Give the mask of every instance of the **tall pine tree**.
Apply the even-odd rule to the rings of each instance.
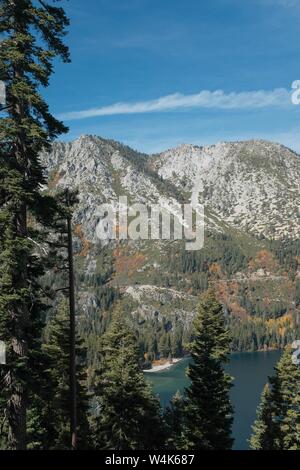
[[[157,449],[164,446],[165,435],[159,402],[153,394],[149,384],[147,384],[139,365],[139,357],[136,339],[131,329],[127,324],[119,305],[114,312],[112,322],[108,330],[102,338],[101,357],[101,364],[95,389],[96,398],[98,403],[94,431],[95,448],[121,450],[132,449]]]
[[[43,303],[43,292],[38,282],[44,271],[43,258],[36,254],[37,247],[47,239],[47,227],[51,226],[53,218],[57,210],[55,200],[39,191],[45,180],[38,156],[41,149],[48,149],[53,139],[66,130],[62,123],[56,120],[50,113],[47,104],[40,95],[40,86],[48,86],[52,68],[52,60],[59,55],[63,61],[68,61],[68,50],[62,41],[68,21],[62,8],[57,7],[44,0],[0,0],[0,79],[6,83],[7,110],[5,115],[0,121],[0,288],[0,339],[5,342],[7,349],[7,365],[0,368],[1,396],[1,415],[5,418],[8,429],[8,447],[12,449],[26,449],[26,413],[30,393],[34,385],[36,372],[41,362],[41,316],[45,307]]]
[[[68,302],[63,300],[47,325],[45,333],[45,341],[43,345],[47,360],[47,367],[46,372],[49,385],[44,387],[47,393],[42,397],[37,397],[29,410],[29,420],[28,418],[30,447],[41,449],[70,449],[70,420],[71,413],[69,369],[70,345],[70,327]],[[88,398],[86,370],[86,352],[81,340],[77,338],[76,356],[77,360],[77,388],[78,432],[78,449],[87,449],[90,445],[89,437],[90,437],[88,417]]]
[[[164,417],[166,425],[167,439],[167,449],[181,449],[184,445],[183,433],[185,405],[185,401],[183,397],[178,390],[170,401],[169,406],[165,409]]]
[[[280,442],[279,438],[280,434],[280,430],[279,423],[274,418],[276,414],[276,408],[274,404],[279,401],[275,398],[278,391],[277,387],[271,390],[270,385],[266,384],[262,393],[260,405],[258,406],[257,413],[257,418],[253,426],[253,433],[250,440],[250,447],[254,450],[278,450],[280,447]]]
[[[224,317],[222,306],[217,300],[213,291],[209,290],[200,297],[197,316],[194,321],[194,334],[190,349],[192,361],[188,369],[188,375],[192,384],[186,389],[183,436],[184,440],[184,448],[193,449],[210,450],[231,449],[233,442],[231,435],[232,415],[233,411],[229,398],[229,392],[231,385],[231,377],[223,370],[223,364],[227,362],[227,358],[230,351],[230,335],[224,324]]]
[[[269,378],[270,385],[269,387],[270,391],[267,396],[264,393],[258,410],[257,419],[253,427],[253,434],[250,441],[251,448],[258,450],[300,450],[300,366],[293,363],[292,358],[293,349],[287,345],[282,356],[275,367],[275,372],[274,376]]]

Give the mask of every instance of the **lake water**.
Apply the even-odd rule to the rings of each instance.
[[[233,436],[235,439],[234,449],[245,449],[249,448],[247,440],[250,436],[251,432],[251,428],[256,416],[256,409],[260,399],[260,395],[269,375],[273,375],[273,369],[280,356],[280,351],[269,351],[271,352],[235,353],[230,356],[230,363],[227,368],[231,376],[234,377],[234,385],[231,391],[231,400],[235,411],[233,429]],[[186,376],[186,370],[190,358],[186,358],[169,369],[161,372],[151,373],[146,374],[147,379],[153,384],[154,392],[159,395],[162,406],[166,406],[171,398],[178,390],[182,392],[189,382]]]

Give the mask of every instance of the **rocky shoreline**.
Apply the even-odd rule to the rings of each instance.
[[[153,373],[158,372],[169,369],[170,368],[182,360],[184,358],[173,358],[171,361],[169,360],[161,364],[156,365],[152,365],[151,369],[144,369],[143,372],[148,373]]]

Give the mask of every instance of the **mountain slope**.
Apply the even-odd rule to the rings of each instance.
[[[298,155],[281,145],[263,141],[248,141],[246,142],[223,143],[206,147],[200,147],[189,145],[183,145],[177,148],[169,150],[151,158],[152,166],[164,180],[172,182],[179,188],[190,194],[192,198],[196,198],[199,192],[200,201],[216,213],[218,217],[232,226],[246,230],[256,235],[263,235],[270,238],[298,238],[300,233],[299,205],[300,187],[300,159]]]
[[[67,187],[79,190],[79,202],[74,211],[74,241],[77,277],[78,307],[81,331],[87,342],[92,358],[99,337],[109,320],[111,305],[120,298],[125,311],[139,333],[141,351],[149,360],[170,354],[179,355],[183,353],[185,342],[189,340],[191,321],[195,312],[198,294],[210,284],[214,286],[228,314],[228,321],[234,334],[233,349],[257,349],[282,345],[297,334],[299,327],[300,282],[299,270],[300,258],[298,201],[299,197],[300,157],[282,145],[261,141],[223,143],[207,147],[184,145],[157,155],[148,156],[135,151],[117,142],[94,136],[83,136],[71,143],[54,143],[51,153],[40,155],[49,176],[48,190],[54,191],[58,188]],[[117,205],[119,196],[127,196],[129,203],[159,204],[167,211],[170,206],[180,207],[181,202],[205,203],[205,242],[202,251],[186,252],[184,242],[171,240],[132,240],[101,242],[96,235],[96,228],[100,218],[99,205],[105,201]]]

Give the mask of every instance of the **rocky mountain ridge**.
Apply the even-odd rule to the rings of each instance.
[[[101,202],[116,202],[120,194],[128,195],[131,201],[145,203],[158,203],[163,206],[174,202],[183,195],[186,200],[203,203],[209,213],[213,214],[221,221],[235,228],[250,232],[256,236],[264,236],[268,238],[297,238],[300,234],[299,202],[300,190],[300,156],[280,144],[263,141],[228,142],[204,147],[185,144],[153,156],[148,156],[116,142],[93,136],[82,136],[78,140],[68,143],[54,143],[52,152],[43,158],[53,183],[58,186],[70,186],[79,188],[81,210],[76,215],[78,223],[82,222],[82,206],[86,211],[85,229],[88,239],[95,241],[92,234],[96,220],[95,209]],[[162,181],[170,184],[168,190]],[[178,190],[175,195],[174,187]],[[212,226],[216,222],[211,220]]]
[[[218,215],[220,219],[237,228],[248,231],[256,235],[262,235],[268,238],[295,238],[299,236],[300,221],[299,217],[300,175],[300,159],[298,155],[280,144],[257,140],[242,142],[225,143],[204,147],[185,145],[164,152],[152,158],[152,165],[163,179],[169,181],[190,194],[192,199],[200,193],[200,200]]]
[[[295,320],[298,316],[297,298],[300,258],[299,233],[300,157],[282,145],[264,141],[255,141],[224,143],[203,147],[185,144],[155,155],[145,155],[117,142],[94,136],[83,136],[72,143],[54,143],[51,153],[40,155],[47,172],[50,191],[66,187],[79,190],[79,202],[75,209],[73,218],[77,273],[78,302],[84,325],[84,331],[93,331],[96,339],[103,328],[103,322],[112,304],[120,297],[124,307],[139,333],[145,353],[151,351],[150,358],[168,354],[166,344],[179,344],[182,351],[184,341],[188,341],[190,324],[196,309],[197,297],[209,284],[214,285],[229,317],[236,339],[235,349],[270,347],[284,341],[295,329]],[[188,254],[181,243],[173,240],[141,240],[113,241],[107,244],[101,243],[97,237],[96,228],[99,221],[99,205],[106,202],[116,205],[120,196],[127,196],[129,203],[157,204],[167,211],[190,200],[195,208],[201,202],[205,208],[205,241],[203,250]],[[258,329],[262,330],[259,339],[253,340]],[[278,323],[286,318],[284,328]]]

